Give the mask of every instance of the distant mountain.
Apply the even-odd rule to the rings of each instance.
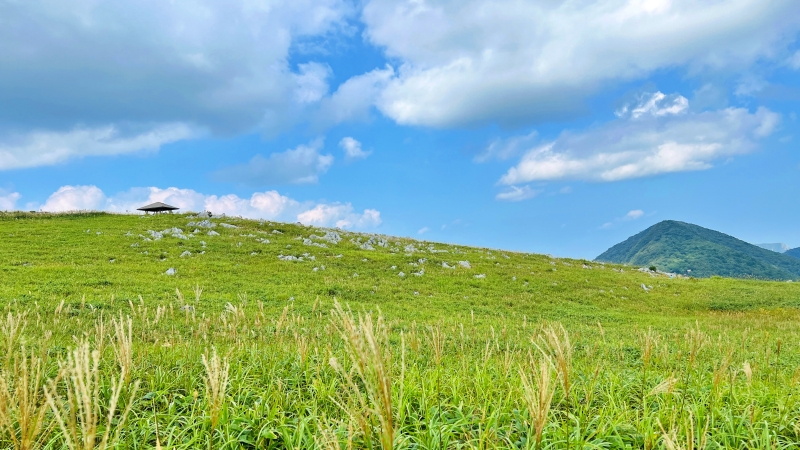
[[[659,223],[641,232],[614,246],[596,258],[597,261],[624,263],[642,267],[656,266],[659,270],[691,275],[697,277],[705,277],[716,275],[731,277],[748,277],[779,280],[800,279],[800,259],[756,246],[722,233],[684,222],[667,220]]]
[[[755,244],[759,247],[779,253],[784,253],[790,249],[786,244],[780,243],[766,243],[764,244]]]
[[[800,259],[800,247],[792,249],[785,251],[784,253],[785,255]]]

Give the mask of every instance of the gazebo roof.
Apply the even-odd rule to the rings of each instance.
[[[136,210],[151,212],[170,211],[174,210],[178,210],[179,208],[160,202],[156,202],[136,209]]]

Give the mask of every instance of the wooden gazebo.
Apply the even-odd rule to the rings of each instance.
[[[180,208],[172,206],[161,202],[156,202],[136,209],[148,213],[154,213],[171,212]]]

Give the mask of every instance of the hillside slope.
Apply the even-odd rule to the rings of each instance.
[[[29,305],[92,305],[113,310],[132,303],[173,302],[182,305],[175,288],[201,313],[218,313],[228,302],[239,304],[241,296],[278,314],[288,304],[310,310],[322,303],[330,306],[334,298],[357,309],[378,307],[390,317],[413,317],[416,321],[461,320],[476,315],[547,318],[561,321],[622,326],[634,316],[639,324],[684,315],[694,324],[698,312],[800,306],[800,284],[727,279],[687,280],[642,273],[623,267],[547,256],[446,244],[265,221],[215,218],[199,226],[200,219],[181,214],[150,216],[98,214],[49,214],[0,213],[0,301]],[[203,288],[201,300],[194,300],[193,289]],[[652,286],[645,292],[641,285]]]
[[[800,259],[800,247],[796,247],[798,248],[791,249],[784,252],[785,255]]]
[[[719,232],[683,222],[667,220],[659,223],[614,246],[595,259],[599,261],[622,263],[645,267],[654,265],[660,270],[691,275],[697,277],[720,276],[783,280],[800,279],[800,260],[756,246]]]

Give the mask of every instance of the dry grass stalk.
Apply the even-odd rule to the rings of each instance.
[[[2,333],[5,353],[5,367],[9,367],[12,357],[15,352],[19,339],[27,323],[26,318],[27,313],[21,313],[15,314],[8,312],[6,320],[0,323],[0,333]]]
[[[202,362],[206,370],[206,395],[209,407],[209,413],[211,420],[211,433],[213,438],[213,433],[218,423],[220,413],[224,402],[225,392],[227,387],[229,374],[230,365],[226,357],[224,360],[220,358],[215,349],[212,349],[210,356],[207,350],[202,356]]]
[[[544,329],[540,339],[542,346],[534,343],[543,355],[554,360],[561,384],[565,394],[565,398],[569,398],[571,383],[570,375],[572,364],[572,348],[568,333],[562,324],[558,324],[558,326],[549,326]]]
[[[112,325],[115,331],[113,342],[115,355],[119,365],[122,378],[126,384],[130,381],[130,376],[133,365],[132,327],[132,320],[129,316],[125,321],[120,314],[120,320],[112,319]]]
[[[332,450],[340,450],[340,443],[334,429],[327,421],[324,415],[318,423],[318,433],[315,437],[316,449]]]
[[[687,432],[685,438],[685,445],[681,445],[677,430],[674,426],[669,432],[666,432],[659,421],[662,432],[662,439],[667,450],[703,450],[707,448],[708,440],[708,432],[710,424],[710,417],[707,418],[705,426],[701,434],[697,437],[696,433],[700,430],[695,430],[695,423],[693,413],[689,412]]]
[[[530,374],[525,373],[524,369],[520,367],[520,375],[522,382],[524,399],[526,403],[534,430],[535,437],[536,449],[541,448],[542,435],[552,403],[552,399],[555,391],[555,385],[552,379],[552,363],[549,357],[545,356],[536,363],[530,363]]]
[[[743,363],[743,368],[742,370],[744,373],[746,377],[748,386],[752,386],[752,382],[753,372],[750,364],[748,360]]]
[[[347,411],[350,416],[357,421],[369,439],[370,432],[367,424],[369,416],[377,418],[380,426],[380,437],[381,445],[384,450],[393,448],[395,434],[391,382],[391,355],[383,349],[388,346],[388,334],[382,318],[378,318],[377,322],[373,322],[371,315],[359,316],[357,322],[350,311],[345,311],[337,301],[332,312],[333,323],[344,341],[346,353],[352,368],[346,371],[335,358],[331,358],[331,364],[344,378],[351,394],[358,399],[359,406],[357,411]],[[365,391],[362,395],[362,390],[352,377],[353,372]]]
[[[441,326],[438,324],[434,327],[429,327],[431,349],[433,353],[434,359],[436,362],[437,366],[441,365],[443,355],[445,338],[441,330]]]
[[[67,356],[67,360],[60,363],[60,377],[65,380],[64,390],[66,398],[61,397],[58,387],[58,379],[50,381],[44,391],[47,402],[62,433],[65,447],[71,450],[81,450],[106,449],[115,445],[122,427],[132,406],[134,397],[139,385],[138,381],[134,383],[129,402],[116,422],[117,409],[124,383],[122,376],[111,381],[111,396],[106,406],[107,414],[102,424],[101,410],[103,401],[100,394],[100,378],[99,373],[100,351],[90,351],[88,342],[83,341]],[[97,435],[103,429],[102,437]]]
[[[25,347],[15,354],[13,369],[5,371],[0,371],[0,429],[15,450],[28,450],[41,447],[47,405],[43,395],[43,372],[41,359],[31,354],[29,357]]]
[[[665,393],[671,393],[678,381],[674,375],[671,375],[665,379],[653,388],[647,395],[653,396],[658,395]]]

